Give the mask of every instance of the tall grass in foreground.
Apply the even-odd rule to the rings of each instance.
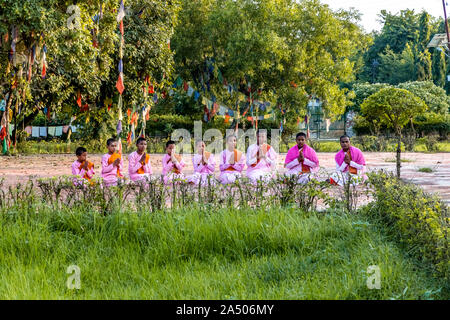
[[[7,299],[409,299],[448,299],[442,280],[431,278],[416,261],[410,258],[380,232],[379,227],[360,216],[331,212],[327,214],[307,213],[294,208],[274,209],[223,209],[212,212],[201,208],[181,209],[150,213],[124,211],[105,216],[93,212],[88,208],[67,208],[58,211],[42,204],[32,204],[32,211],[15,206],[0,215],[0,299]],[[81,270],[81,290],[69,290],[66,286],[68,265],[78,265]],[[371,265],[379,265],[381,272],[381,290],[368,290],[366,268]]]

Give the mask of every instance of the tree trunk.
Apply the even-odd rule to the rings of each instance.
[[[401,133],[398,129],[397,131],[397,137],[398,141],[397,150],[396,162],[397,166],[397,178],[400,179],[400,175],[401,161]]]

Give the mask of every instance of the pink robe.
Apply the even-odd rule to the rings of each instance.
[[[356,177],[353,180],[353,184],[356,185],[360,182],[364,181],[368,178],[365,174],[366,170],[366,166],[365,159],[361,150],[353,146],[350,146],[350,150],[351,158],[350,166],[357,169],[357,175],[351,175]],[[347,175],[343,173],[347,173],[349,169],[349,165],[344,162],[346,152],[342,149],[335,155],[336,168],[336,172],[331,175],[331,179],[336,183],[341,186],[343,186],[347,180]]]
[[[167,183],[171,183],[174,179],[184,179],[184,175],[182,171],[185,166],[183,159],[176,164],[173,164],[171,160],[170,162],[171,156],[167,154],[165,154],[162,160],[163,168],[162,174],[164,177],[164,183],[169,184]],[[174,172],[175,168],[179,170],[181,172],[178,174]]]
[[[130,175],[130,180],[135,181],[139,181],[147,179],[150,179],[152,175],[152,170],[150,162],[150,160],[147,164],[143,165],[140,162],[141,157],[142,159],[142,155],[139,155],[137,151],[135,151],[128,156],[129,163],[128,167],[129,177]],[[144,173],[138,173],[138,170],[143,167]]]
[[[88,180],[84,179],[85,173],[91,180],[95,174],[94,169],[95,168],[91,168],[86,171],[84,168],[80,169],[81,163],[76,160],[72,165],[71,167],[72,171],[72,175],[76,176],[74,179],[74,184],[76,185],[80,185],[85,184]]]
[[[117,173],[117,172],[119,168],[119,170],[122,176],[123,168],[123,158],[121,158],[120,164],[118,168],[114,166],[113,164],[108,164],[108,161],[111,156],[110,154],[104,154],[102,158],[102,177],[105,184],[105,186],[113,186],[117,185],[118,178]]]
[[[202,165],[202,155],[198,154],[195,154],[192,159],[193,163],[194,170],[194,174],[187,178],[188,182],[199,186],[200,180],[202,186],[208,186],[208,176],[210,176],[209,180],[211,184],[215,184],[215,178],[214,174],[216,162],[214,154],[210,154],[207,165]]]
[[[246,160],[243,154],[239,161],[233,165],[229,164],[229,160],[231,156],[234,156],[234,151],[230,151],[226,149],[221,153],[220,158],[220,171],[221,171],[219,179],[222,184],[231,184],[235,183],[236,179],[240,178],[245,165]],[[231,167],[233,170],[229,170]]]
[[[289,150],[286,157],[285,162],[285,166],[288,171],[284,174],[289,175],[299,175],[298,183],[307,183],[310,179],[310,173],[317,173],[319,169],[319,161],[317,157],[316,152],[306,144],[302,147],[304,157],[303,166],[308,167],[310,172],[306,173],[302,172],[302,163],[299,163],[298,158],[300,151],[298,145],[296,145]]]
[[[272,147],[268,150],[267,155],[267,159],[260,159],[259,163],[257,163],[257,153],[260,147],[259,145],[255,144],[248,147],[247,154],[247,177],[253,182],[251,183],[256,183],[260,179],[265,180],[271,179],[275,169],[277,165],[277,154]],[[256,164],[253,168],[253,164]]]

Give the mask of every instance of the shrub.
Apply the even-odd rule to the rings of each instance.
[[[388,226],[391,234],[399,239],[401,243],[408,247],[408,252],[427,262],[431,262],[437,272],[443,275],[447,280],[450,276],[450,258],[449,233],[450,218],[448,207],[436,196],[427,194],[420,188],[397,179],[391,174],[382,172],[369,174],[369,179],[375,201],[370,204],[361,211],[379,219]]]

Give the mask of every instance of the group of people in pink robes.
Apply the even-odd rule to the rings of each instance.
[[[243,170],[247,165],[246,176],[254,185],[258,181],[268,182],[276,173],[278,156],[273,147],[266,143],[267,139],[266,132],[261,130],[257,132],[257,142],[249,146],[246,155],[236,149],[237,139],[234,135],[227,137],[226,149],[219,154],[219,182],[223,184],[232,184],[243,177]],[[183,171],[185,164],[181,156],[175,152],[175,141],[166,142],[166,153],[162,160],[162,174],[164,182],[168,184],[178,180],[186,180],[193,185],[215,184],[215,174],[216,160],[214,155],[206,151],[205,143],[199,139],[196,143],[196,153],[192,158],[194,173],[185,178]],[[344,135],[340,138],[341,150],[335,155],[336,170],[328,180],[331,184],[343,186],[350,178],[352,183],[356,184],[364,180],[366,168],[364,156],[358,148],[351,146],[349,137]],[[284,164],[286,170],[285,175],[290,177],[295,176],[299,184],[304,184],[314,178],[319,169],[319,161],[315,150],[306,144],[307,136],[303,133],[298,133],[296,137],[296,144],[287,153]],[[134,182],[154,179],[149,154],[146,153],[147,143],[146,138],[139,138],[136,143],[137,150],[128,156],[129,163],[128,170],[130,180]],[[123,178],[123,162],[121,154],[116,152],[117,146],[117,141],[110,138],[107,142],[108,152],[102,158],[102,176],[105,186],[112,186],[117,185],[119,179]],[[76,150],[77,159],[72,166],[72,174],[79,178],[73,182],[79,184],[81,178],[90,182],[94,175],[94,165],[86,160],[87,152],[85,148],[81,147]]]

